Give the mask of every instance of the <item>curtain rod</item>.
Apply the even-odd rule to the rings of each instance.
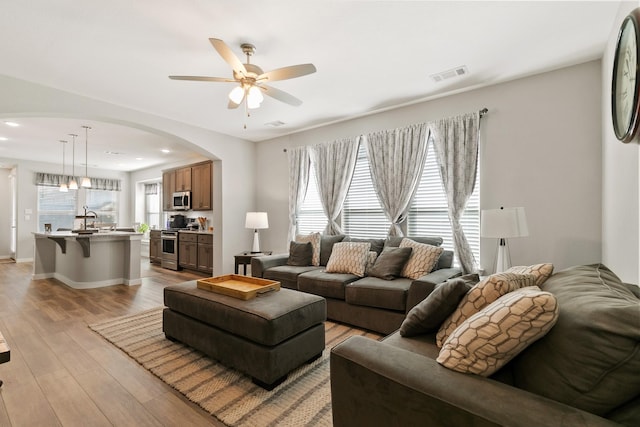
[[[480,118],[481,118],[488,113],[489,109],[485,107],[480,110],[479,109],[479,114]],[[284,148],[283,150],[286,154],[287,150],[288,149]]]

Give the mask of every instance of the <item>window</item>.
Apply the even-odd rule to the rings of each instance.
[[[63,228],[73,229],[79,227],[80,223],[75,221],[75,216],[84,212],[83,208],[86,204],[88,210],[93,211],[98,215],[97,225],[104,224],[105,226],[116,225],[118,221],[118,192],[109,190],[86,189],[70,190],[66,192],[60,192],[58,187],[38,185],[38,229],[44,232],[44,223],[52,223],[52,230]],[[88,223],[94,221],[89,218]]]
[[[365,238],[386,238],[390,226],[390,222],[386,217],[381,207],[377,196],[373,187],[365,143],[361,143],[358,152],[353,178],[343,207],[342,216],[342,226],[345,233],[352,237]]]
[[[60,192],[58,187],[42,186],[38,186],[38,230],[44,231],[44,223],[52,224],[52,230],[56,230],[60,228],[66,228],[70,229],[74,228],[74,221],[76,213],[76,199],[77,191]]]
[[[160,183],[144,184],[145,193],[144,222],[152,229],[161,229],[161,216],[162,215],[160,194],[161,194],[160,187]]]
[[[314,232],[323,232],[328,222],[323,210],[317,187],[315,170],[312,164],[309,173],[309,181],[305,199],[300,209],[298,217],[298,233],[303,234],[308,234]]]
[[[444,240],[442,246],[447,249],[454,250],[452,230],[448,215],[447,200],[440,176],[439,169],[432,140],[430,138],[427,157],[421,179],[408,214],[407,225],[408,235],[423,236],[440,236]],[[461,221],[465,235],[477,260],[479,260],[480,238],[480,232],[479,186],[476,181],[475,189],[469,200]],[[479,168],[475,178],[479,177]]]
[[[419,185],[408,213],[406,234],[412,236],[439,236],[443,238],[443,247],[454,251],[452,231],[448,215],[446,195],[442,185],[433,143],[430,139],[428,153]],[[341,214],[342,226],[345,233],[353,237],[368,238],[383,238],[387,236],[390,224],[383,212],[374,190],[369,168],[366,144],[360,144],[354,174]],[[327,220],[322,209],[316,187],[314,167],[311,165],[309,187],[298,220],[299,233],[305,233],[324,230]],[[461,221],[465,233],[475,257],[479,261],[480,237],[480,190],[477,182],[473,193],[469,200]],[[478,164],[477,179],[480,173]]]

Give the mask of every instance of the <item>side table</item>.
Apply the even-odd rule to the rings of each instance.
[[[5,363],[9,361],[10,361],[10,350],[2,334],[0,332],[0,363]],[[2,386],[3,382],[4,381],[0,380],[0,387]]]
[[[235,274],[238,274],[240,265],[243,265],[244,269],[244,275],[248,274],[247,273],[247,265],[251,265],[251,258],[256,257],[267,255],[271,255],[273,251],[264,251],[257,253],[253,253],[249,251],[240,253],[234,256],[235,260]]]

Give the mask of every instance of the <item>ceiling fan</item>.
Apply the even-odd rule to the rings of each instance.
[[[259,107],[264,98],[263,93],[282,102],[295,106],[301,105],[302,101],[286,92],[267,85],[264,83],[295,78],[316,72],[314,64],[302,64],[284,67],[265,72],[257,65],[250,63],[250,58],[255,52],[255,46],[246,42],[240,46],[246,57],[246,63],[243,64],[224,41],[214,38],[209,38],[210,42],[219,54],[233,69],[233,78],[194,76],[168,76],[174,80],[182,80],[239,83],[229,94],[228,108],[233,109],[244,103],[247,110]]]

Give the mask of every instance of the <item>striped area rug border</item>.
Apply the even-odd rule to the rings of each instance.
[[[322,357],[291,372],[286,380],[272,391],[267,391],[253,384],[250,377],[219,363],[200,352],[177,342],[167,341],[162,330],[162,306],[135,314],[120,317],[107,321],[89,325],[91,329],[123,351],[159,378],[228,426],[332,426],[329,374],[329,361],[330,349],[350,336],[359,335],[379,339],[381,335],[329,321],[325,322],[325,348]]]

